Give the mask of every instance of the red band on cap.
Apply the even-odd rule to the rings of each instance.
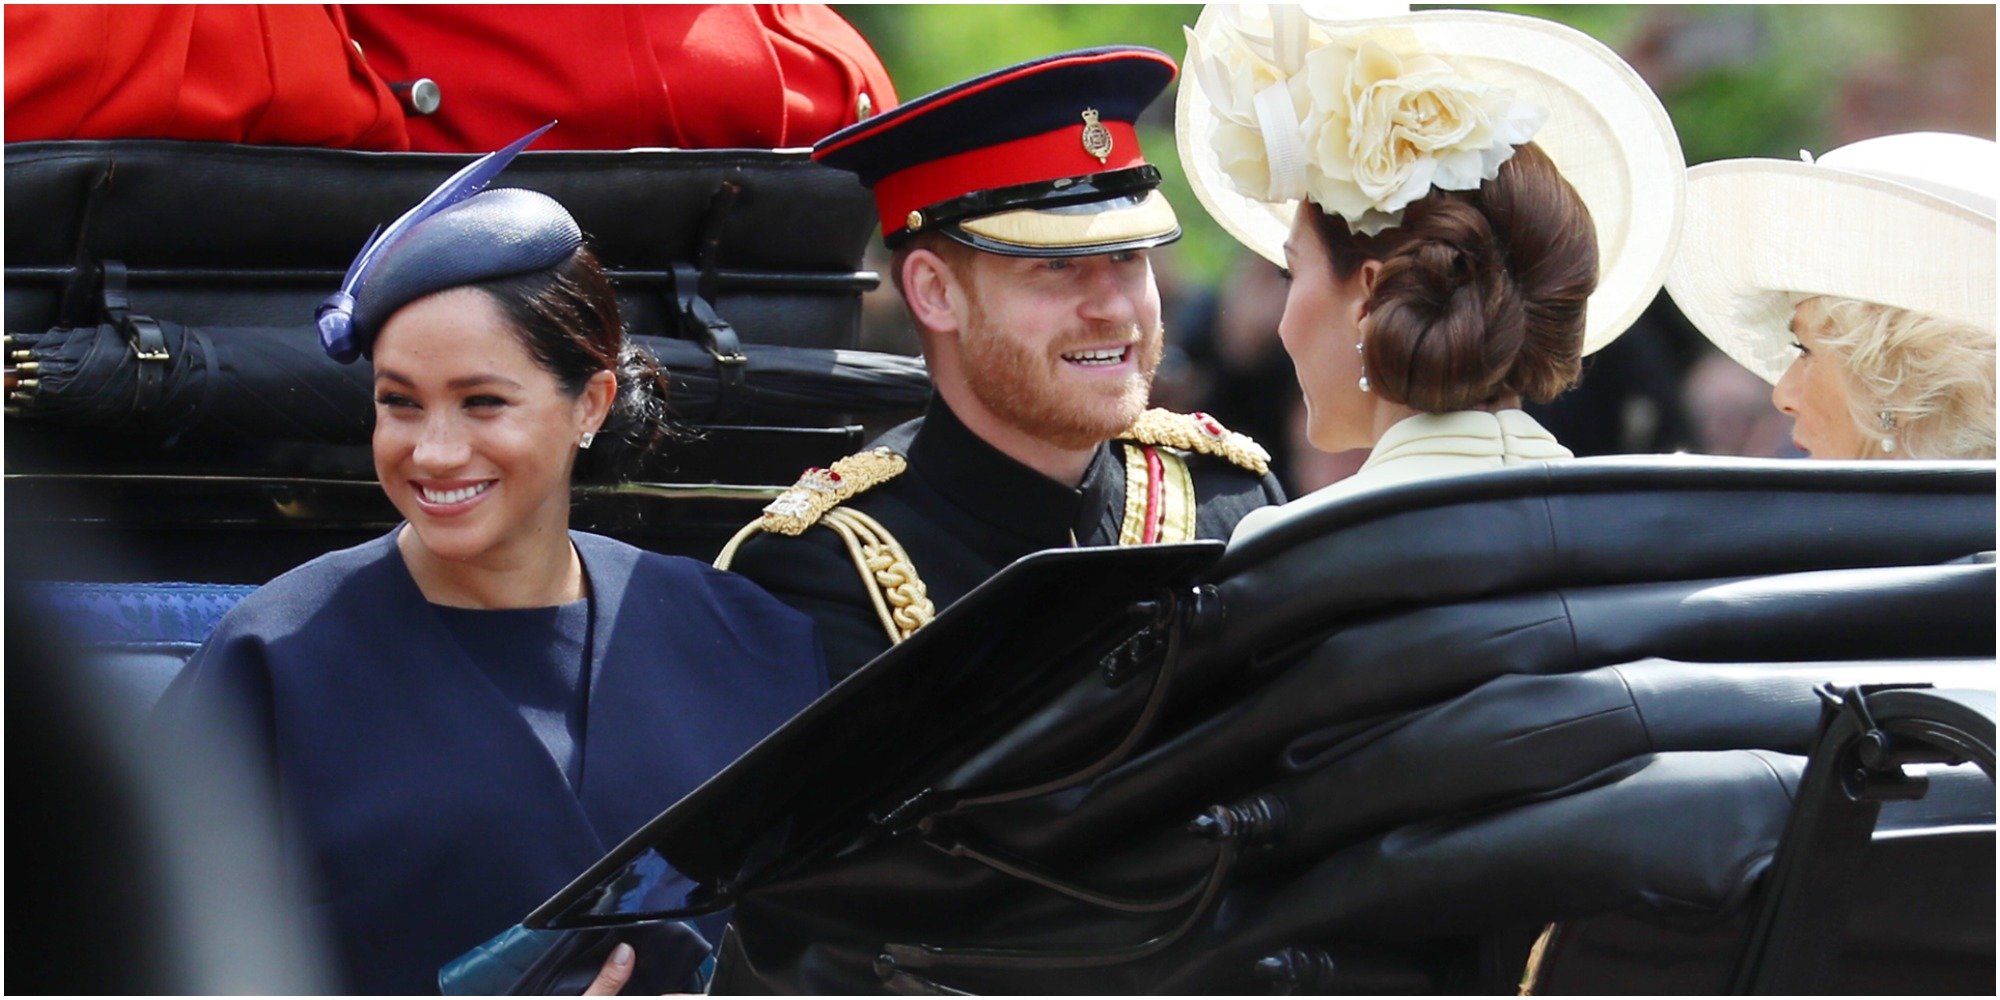
[[[1166,67],[1170,80],[1179,73],[1172,60],[1160,52],[1142,49],[1119,48],[1111,51],[1079,54],[1031,62],[972,85],[960,85],[944,93],[929,95],[911,101],[896,110],[850,128],[844,139],[815,147],[813,154],[815,160],[873,137],[919,116],[935,113],[978,93],[1009,85],[1021,79],[1078,66],[1139,60],[1156,62]]]
[[[885,177],[873,187],[884,235],[893,235],[906,229],[909,213],[968,193],[1124,169],[1145,165],[1136,133],[1129,122],[1102,122],[1112,139],[1110,155],[1103,163],[1082,147],[1083,123],[1080,117],[1077,124],[1036,136],[1031,136],[926,162]]]

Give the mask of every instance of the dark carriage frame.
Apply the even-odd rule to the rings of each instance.
[[[814,822],[822,832],[861,821],[863,847],[912,835],[927,815],[983,796],[921,794],[942,780],[1006,788],[1017,801],[1104,775],[1147,736],[1131,719],[1176,710],[1152,675],[1164,659],[1209,679],[1237,664],[1265,668],[1326,637],[1318,608],[1296,598],[1238,601],[1284,564],[1332,557],[1314,545],[1368,519],[1399,515],[1419,535],[1450,527],[1423,509],[1448,492],[1463,500],[1504,500],[1525,476],[1500,476],[1360,498],[1307,529],[1294,517],[1215,564],[1164,549],[1103,571],[1123,600],[1089,627],[1078,616],[1036,616],[1032,594],[1002,598],[1022,629],[999,643],[950,617],[848,682],[797,723],[838,736],[843,705],[877,721],[903,703],[867,701],[894,674],[908,696],[950,676],[1011,709],[964,728],[960,745],[940,715],[936,745],[978,752],[936,773],[902,775],[888,802],[851,814],[869,795],[824,787]],[[157,321],[253,327],[304,323],[374,222],[391,217],[466,158],[135,142],[11,144],[7,151],[7,330],[107,323],[123,338],[143,383],[157,358]],[[879,280],[861,265],[873,207],[851,178],[813,166],[802,151],[655,151],[525,154],[505,180],[565,200],[602,248],[634,330],[697,344],[726,387],[755,345],[852,348],[861,293]],[[181,428],[66,426],[35,418],[32,396],[9,400],[6,539],[15,577],[120,583],[153,580],[254,584],[319,553],[377,535],[395,523],[363,445],[180,434]],[[1991,705],[1936,692],[1828,690],[1823,742],[1734,983],[1736,989],[1823,988],[1841,881],[1824,873],[1850,867],[1868,806],[1839,780],[1855,761],[1885,773],[1930,754],[1991,762]],[[704,558],[802,470],[855,450],[866,434],[850,412],[765,427],[735,419],[724,401],[694,417],[698,433],[623,481],[579,488],[576,523],[651,548]],[[713,875],[756,859],[746,845],[699,845],[709,821],[688,817],[785,784],[745,779],[801,737],[788,729],[634,838],[691,830],[712,887],[690,910],[754,899],[762,883]],[[1398,956],[1293,948],[1259,960],[1261,982],[1291,991],[1440,986]],[[1352,542],[1335,556],[1367,563],[1343,616],[1388,614],[1403,598],[1434,598],[1418,575],[1398,571],[1397,546]],[[1723,463],[1692,461],[1586,465],[1562,474],[1596,482],[1579,496],[1731,478]],[[1550,942],[1544,989],[1616,986],[1576,957],[1621,940],[1602,923]],[[1615,530],[1573,538],[1567,571],[1599,572],[1633,547]],[[1865,478],[1920,501],[1932,479],[1969,473],[1908,466]],[[762,874],[777,882],[855,847],[831,835]],[[1046,655],[1047,672],[1013,687],[977,672],[983,662]],[[1785,572],[1812,539],[1793,531],[1745,573]],[[624,862],[609,859],[536,916],[549,921]],[[1895,565],[1896,534],[1886,533],[1852,567]],[[1231,628],[1204,639],[1193,623],[1233,600]],[[996,870],[1013,862],[966,839],[957,857]],[[1169,590],[1148,594],[1140,570],[1188,577]],[[940,982],[890,963],[889,987]],[[1869,794],[1911,791],[1893,775],[1859,783]],[[1013,864],[1025,881],[1057,885],[1047,872]],[[1744,494],[1758,517],[1779,517],[1750,490]],[[1917,561],[1967,555],[1956,542]],[[923,960],[923,946],[905,940],[896,955]],[[189,201],[199,191],[230,191],[241,197]],[[958,672],[925,671],[932,659]]]
[[[149,384],[171,360],[159,352],[160,321],[224,328],[303,328],[373,226],[393,217],[469,157],[422,153],[378,153],[145,140],[9,143],[6,152],[6,328],[10,334],[107,323],[130,346],[135,417],[114,430],[38,419],[31,374],[8,400],[8,546],[19,572],[76,579],[175,579],[255,584],[313,555],[379,534],[398,519],[377,488],[366,444],[260,438],[260,429],[188,434],[143,420]],[[745,355],[768,349],[853,350],[863,295],[881,280],[862,263],[873,220],[872,199],[849,175],[813,164],[805,150],[636,150],[526,153],[498,183],[546,192],[569,205],[613,276],[631,333],[686,340],[712,359],[713,400],[682,416],[690,431],[613,482],[580,486],[575,524],[653,548],[705,558],[802,471],[858,449],[870,427],[913,412],[865,407],[772,413],[744,403]],[[10,344],[9,369],[31,355]]]

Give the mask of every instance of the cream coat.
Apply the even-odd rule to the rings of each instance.
[[[1428,479],[1497,469],[1531,462],[1570,458],[1574,455],[1528,414],[1518,409],[1494,412],[1476,411],[1414,415],[1391,426],[1376,444],[1366,462],[1351,476],[1284,505],[1257,509],[1245,517],[1232,533],[1232,540],[1244,538],[1285,514],[1330,503],[1369,490]]]

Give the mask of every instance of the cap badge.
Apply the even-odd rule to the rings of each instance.
[[[1095,108],[1087,108],[1080,113],[1084,124],[1081,139],[1082,146],[1086,153],[1099,159],[1101,164],[1106,164],[1113,147],[1113,137],[1107,128],[1099,122],[1100,113]]]
[[[920,211],[911,211],[907,216],[905,220],[905,227],[907,230],[914,231],[922,228],[924,224],[924,217]]]

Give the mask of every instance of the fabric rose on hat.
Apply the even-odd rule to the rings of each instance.
[[[1481,83],[1439,56],[1423,52],[1417,36],[1409,30],[1341,31],[1341,25],[1317,22],[1290,4],[1222,9],[1203,35],[1188,29],[1188,73],[1210,105],[1213,116],[1207,139],[1231,188],[1246,197],[1273,204],[1307,198],[1370,236],[1401,222],[1403,208],[1432,190],[1469,190],[1494,177],[1516,146],[1531,140],[1548,113],[1501,88]]]
[[[1231,186],[1249,198],[1278,202],[1305,197],[1303,136],[1296,124],[1310,97],[1301,71],[1311,42],[1324,43],[1327,37],[1300,14],[1280,8],[1260,16],[1255,7],[1228,9],[1215,23],[1207,40],[1184,27],[1189,49],[1185,63],[1190,75],[1209,99],[1214,117],[1208,139]],[[1281,161],[1274,170],[1272,142],[1283,143],[1294,170]]]
[[[1311,98],[1304,125],[1310,155],[1308,194],[1316,204],[1347,219],[1357,230],[1371,235],[1399,222],[1403,208],[1432,189],[1469,191],[1495,175],[1517,146],[1528,141],[1547,118],[1544,110],[1516,99],[1508,91],[1474,81],[1441,58],[1423,54],[1401,55],[1374,38],[1364,38],[1352,47],[1338,42],[1317,48],[1307,56],[1304,75]]]

